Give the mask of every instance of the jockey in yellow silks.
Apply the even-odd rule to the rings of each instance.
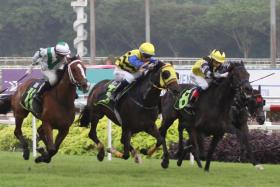
[[[227,77],[228,76],[228,72],[226,72],[226,66],[223,66],[224,63],[226,58],[226,54],[223,51],[214,49],[210,54],[209,56],[205,57],[196,61],[192,68],[190,76],[191,81],[196,85],[197,85],[197,89],[195,89],[192,93],[192,97],[191,95],[189,103],[186,108],[192,110],[193,106],[193,103],[198,99],[201,90],[205,90],[209,87],[209,83],[215,78]],[[219,73],[219,72],[223,72],[224,73]],[[221,71],[219,70],[224,69]]]
[[[125,87],[131,83],[136,79],[142,75],[142,72],[138,71],[142,68],[148,68],[148,66],[153,65],[156,61],[153,57],[155,54],[155,48],[153,44],[146,42],[140,45],[139,49],[135,49],[127,52],[116,60],[115,65],[116,63],[116,67],[114,71],[115,80],[120,83],[112,94],[111,99],[116,100],[117,96]]]

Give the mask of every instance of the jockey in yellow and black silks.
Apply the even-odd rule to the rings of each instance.
[[[156,61],[153,57],[155,54],[155,48],[153,44],[146,42],[141,44],[139,48],[127,52],[116,60],[115,65],[116,63],[116,67],[114,73],[116,82],[120,82],[120,83],[112,94],[111,98],[114,100],[121,91],[128,85],[143,74],[138,70],[145,66],[150,64],[154,64]]]
[[[193,91],[188,106],[187,104],[187,109],[192,109],[193,107],[193,103],[198,99],[201,90],[206,90],[209,86],[209,82],[210,82],[215,78],[227,77],[228,73],[226,70],[227,68],[223,66],[224,63],[226,58],[226,54],[223,51],[214,49],[210,54],[209,56],[205,57],[196,61],[192,68],[190,76],[191,81],[196,85],[197,85],[197,89]]]

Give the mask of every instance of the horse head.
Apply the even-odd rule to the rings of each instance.
[[[73,57],[75,58],[71,58],[70,62],[67,65],[67,69],[70,81],[71,81],[71,83],[75,85],[85,93],[88,92],[89,88],[89,85],[88,80],[87,80],[85,71],[86,69],[84,65],[80,59],[80,57]]]
[[[265,101],[261,95],[259,91],[260,90],[253,90],[253,94],[247,99],[247,105],[249,114],[254,118],[256,118],[256,120],[260,125],[264,124],[265,118],[265,116],[263,108],[265,104]]]
[[[178,82],[177,75],[174,68],[170,63],[166,63],[159,61],[158,60],[156,64],[154,67],[149,73],[149,82],[153,84],[152,85],[153,87],[158,89],[159,90],[166,89],[170,90],[176,97],[179,94],[180,90]]]
[[[245,67],[244,63],[242,61],[240,62],[230,62],[229,65],[228,69],[229,73],[229,77],[231,80],[231,86],[235,89],[240,89],[240,91],[246,94],[251,94],[253,89],[252,88],[251,84],[250,86],[249,78],[250,76]]]

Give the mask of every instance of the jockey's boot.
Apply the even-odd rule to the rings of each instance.
[[[51,87],[50,83],[47,81],[45,81],[39,89],[38,91],[34,96],[33,100],[36,102],[38,103],[36,104],[41,104],[42,100],[42,94],[46,91],[50,89]]]
[[[121,82],[117,87],[114,92],[112,92],[110,99],[114,101],[116,101],[118,97],[119,93],[121,93],[122,90],[128,85],[129,85],[129,82],[128,81],[124,79],[124,80],[121,81]]]
[[[197,88],[193,91],[191,96],[190,97],[189,101],[185,108],[185,111],[190,114],[193,115],[195,114],[194,109],[194,104],[198,99],[200,95],[201,91],[201,88],[199,87]]]

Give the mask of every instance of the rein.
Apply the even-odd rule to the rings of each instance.
[[[68,69],[67,67],[68,71],[68,72],[70,80],[74,85],[79,86],[78,81],[76,81],[74,77],[71,69],[70,66],[75,63],[80,62],[78,63],[82,62],[78,59],[76,60],[75,60],[68,64]]]

